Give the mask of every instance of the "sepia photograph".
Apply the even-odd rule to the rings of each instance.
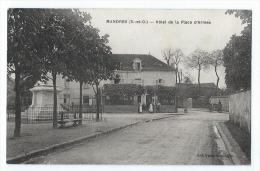
[[[73,8],[8,8],[7,13],[7,59],[6,154],[7,165],[20,164],[70,165],[74,164],[91,165],[251,165],[251,70],[252,48],[252,9],[177,9]]]

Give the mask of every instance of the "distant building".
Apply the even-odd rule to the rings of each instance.
[[[157,103],[159,102],[166,105],[170,105],[173,110],[174,100],[175,72],[173,68],[151,55],[137,54],[113,54],[112,57],[115,62],[119,65],[119,70],[115,71],[116,77],[114,80],[101,81],[100,86],[102,93],[102,102],[105,112],[118,112],[122,111],[137,112],[137,105],[141,104],[145,106],[151,103]],[[79,104],[79,83],[73,81],[69,81],[59,75],[57,76],[58,98],[58,104],[77,105]],[[83,86],[83,105],[96,105],[96,100],[95,95],[91,85],[85,84]],[[43,100],[34,97],[35,104],[33,101],[34,106],[39,106],[38,101],[40,101],[40,106],[48,106],[53,104],[52,98],[49,94],[48,97],[41,96]],[[47,90],[48,85],[52,85],[52,81],[48,81],[46,86],[42,88]],[[160,96],[159,93],[164,93],[166,97]],[[170,94],[165,92],[170,91]]]
[[[199,90],[199,85],[197,84],[191,84],[179,83],[175,86],[177,87],[178,105],[179,107],[183,107],[183,103],[185,99],[190,98],[192,98],[192,107],[199,107],[197,108],[204,107],[202,108],[210,106],[209,105],[209,100],[211,96],[216,96],[218,90],[215,84],[213,83],[201,83],[200,86],[200,93]]]

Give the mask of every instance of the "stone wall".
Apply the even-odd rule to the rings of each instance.
[[[173,105],[161,105],[160,109],[160,113],[176,113],[175,108],[175,106]]]
[[[238,124],[241,128],[246,130],[249,132],[251,132],[251,91],[249,90],[250,91],[246,91],[231,95],[229,99],[229,105],[230,121],[234,123],[234,124]]]

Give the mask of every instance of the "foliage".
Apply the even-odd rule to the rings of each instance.
[[[179,84],[181,81],[181,79],[179,71],[179,64],[183,61],[184,55],[181,49],[177,48],[175,49],[167,48],[169,49],[165,49],[162,51],[163,57],[166,61],[168,66],[172,65],[176,70],[176,84],[178,81],[178,77],[179,79]]]
[[[177,48],[178,49],[174,49],[172,53],[172,62],[176,69],[176,84],[178,81],[178,77],[179,79],[179,84],[181,81],[179,70],[179,64],[183,61],[184,55],[181,49]]]
[[[47,79],[45,70],[43,70],[42,65],[42,61],[39,55],[41,52],[41,48],[39,45],[39,35],[41,28],[41,26],[44,22],[42,15],[43,10],[37,9],[9,9],[8,14],[8,26],[7,39],[8,43],[7,58],[7,66],[9,75],[14,75],[15,79],[15,123],[14,136],[20,136],[21,124],[21,93],[27,90],[33,86],[37,81],[41,80],[43,81]]]
[[[215,66],[219,66],[223,64],[223,51],[221,50],[215,50],[211,52],[209,58],[209,64],[213,65],[215,68]]]
[[[107,35],[99,36],[99,31],[100,30],[96,29],[94,30],[96,37],[93,41],[94,41],[94,45],[92,50],[91,51],[91,56],[90,61],[91,65],[89,69],[90,71],[89,79],[88,83],[94,86],[95,85],[99,85],[99,83],[103,80],[113,79],[114,77],[114,72],[117,68],[116,69],[117,66],[114,61],[111,57],[112,51],[111,53],[111,48],[107,45],[108,43],[108,39],[109,35]]]
[[[19,72],[21,81],[19,87],[19,88],[26,89],[31,88],[39,80],[43,81],[47,79],[45,76],[46,72],[42,72],[40,69],[42,65],[40,57],[39,58],[40,48],[37,46],[38,42],[38,37],[37,33],[39,33],[41,22],[42,24],[41,15],[38,13],[42,10],[30,9],[32,10],[26,9],[10,9],[8,12],[8,41],[7,62],[7,66],[9,75],[15,74],[15,72]]]
[[[191,76],[188,74],[189,75],[185,75],[184,78],[184,82],[182,83],[188,84],[192,84],[193,80]]]
[[[15,131],[18,137],[20,133],[21,108],[20,103],[21,89],[23,86],[31,88],[38,80],[45,81],[48,79],[52,79],[54,91],[54,102],[53,117],[54,119],[53,126],[57,126],[57,103],[56,80],[56,75],[59,74],[65,76],[71,80],[82,81],[94,84],[98,83],[102,80],[112,77],[112,73],[113,68],[110,60],[107,56],[111,54],[110,47],[106,45],[108,42],[107,35],[100,37],[98,29],[94,28],[90,25],[90,15],[84,12],[72,9],[10,9],[8,15],[8,70],[9,74],[15,73],[16,108],[17,110],[16,114],[17,122]],[[51,73],[52,78],[47,77],[47,73]]]
[[[89,60],[91,53],[90,53],[93,46],[92,40],[95,38],[95,34],[94,36],[93,33],[94,28],[90,25],[90,21],[91,17],[88,13],[79,11],[80,10],[73,10],[73,12],[71,16],[70,17],[72,22],[69,30],[71,35],[71,39],[67,44],[67,53],[64,54],[64,61],[66,68],[63,72],[63,77],[66,77],[67,80],[74,80],[80,84],[80,93],[79,97],[80,101],[79,110],[79,117],[82,118],[82,89],[84,81],[86,83],[89,77],[89,67],[90,65]],[[80,120],[80,124],[82,123]]]
[[[54,100],[53,109],[53,127],[56,128],[57,126],[57,99],[56,82],[57,74],[63,74],[67,72],[66,65],[68,62],[67,58],[69,46],[71,42],[75,37],[75,29],[76,31],[79,24],[84,25],[77,19],[79,18],[74,17],[74,11],[70,9],[44,9],[43,14],[42,12],[42,17],[44,21],[41,26],[39,41],[38,45],[41,47],[41,56],[43,63],[44,68],[47,72],[51,73],[53,85],[53,102]]]
[[[93,38],[95,38],[91,40],[91,45],[92,45],[89,50],[90,57],[88,62],[92,65],[88,65],[88,79],[83,81],[85,81],[92,86],[95,94],[97,103],[96,104],[97,107],[96,120],[99,120],[99,110],[101,101],[100,96],[100,90],[99,86],[100,82],[104,80],[113,79],[115,75],[115,70],[116,70],[118,65],[117,65],[111,57],[112,51],[111,53],[111,48],[107,45],[108,43],[108,39],[109,35],[106,34],[102,36],[99,35],[99,30],[97,29],[92,29]]]
[[[170,48],[162,50],[162,55],[168,66],[170,66],[170,64],[172,57],[172,50],[173,49]]]
[[[218,66],[223,65],[223,51],[221,50],[215,50],[212,52],[211,53],[209,57],[209,64],[214,67],[215,73],[217,78],[216,85],[218,89],[219,79],[220,79],[217,71]]]
[[[74,29],[70,31],[74,32],[73,33],[73,37],[71,41],[69,42],[66,57],[66,69],[64,75],[65,76],[66,76],[68,80],[74,80],[77,82],[86,82],[87,79],[88,81],[90,63],[91,51],[94,47],[93,46],[92,40],[94,40],[96,35],[93,34],[94,30],[94,28],[90,25],[90,21],[91,17],[87,13],[81,12],[77,10],[78,11],[74,11],[74,16],[71,17],[73,17],[77,20],[83,20],[83,22],[79,22],[74,24]]]
[[[251,27],[252,25],[252,11],[250,10],[227,10],[225,13],[230,15],[233,14],[236,16],[234,17],[238,17],[242,20],[242,24],[246,24],[246,27]]]
[[[198,83],[199,87],[198,92],[200,95],[200,74],[201,70],[206,69],[209,67],[209,53],[205,51],[200,49],[196,49],[187,59],[187,66],[191,68],[192,69],[196,69],[198,72]]]
[[[252,23],[252,11],[248,10],[229,10],[225,13],[230,14],[235,14],[235,17],[239,17],[242,21],[242,22],[245,26],[243,30],[240,35],[233,35],[228,43],[225,47],[223,51],[224,56],[223,60],[224,60],[225,71],[226,73],[225,80],[228,88],[235,90],[248,89],[252,88],[251,87],[251,55]]]
[[[176,88],[174,87],[162,86],[158,86],[157,95],[168,97],[174,98],[176,93]]]
[[[140,95],[144,93],[143,87],[141,85],[133,84],[105,84],[104,87],[104,91],[105,95],[112,96],[114,95],[125,96]]]
[[[201,70],[202,69],[207,69],[209,65],[208,66],[208,61],[209,53],[205,51],[200,49],[197,49],[189,56],[188,57],[187,65],[193,69]]]

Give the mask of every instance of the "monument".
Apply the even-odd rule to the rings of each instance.
[[[30,89],[30,90],[33,94],[32,99],[32,103],[30,107],[25,111],[25,115],[26,114],[28,119],[35,120],[50,120],[52,119],[53,111],[53,87],[52,85],[48,85],[42,84],[43,85],[38,85]],[[62,91],[58,85],[57,88],[57,108],[58,112],[63,110],[62,109],[60,106],[61,102],[61,91]]]

